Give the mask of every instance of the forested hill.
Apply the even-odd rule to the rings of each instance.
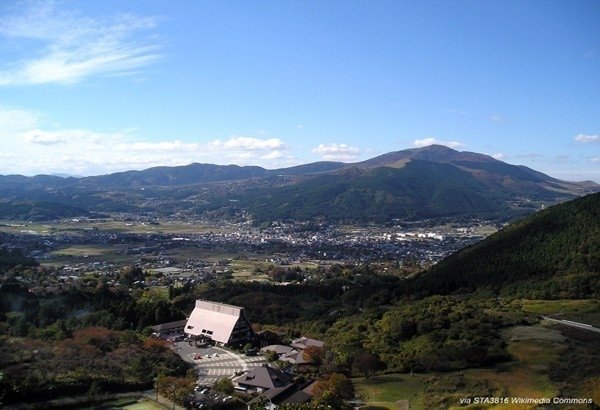
[[[18,266],[23,267],[34,266],[38,264],[34,258],[24,256],[21,251],[17,249],[11,250],[4,248],[0,247],[0,275]]]
[[[450,256],[410,283],[412,289],[429,293],[447,293],[469,291],[485,288],[503,294],[540,298],[581,298],[600,297],[600,192],[554,206],[523,219],[510,225],[479,243]]]

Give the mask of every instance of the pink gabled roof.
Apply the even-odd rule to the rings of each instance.
[[[209,337],[213,340],[219,342],[224,343],[228,342],[234,327],[240,317],[243,308],[236,306],[201,300],[197,300],[195,307],[188,320],[185,327],[185,332],[196,336],[203,335]]]

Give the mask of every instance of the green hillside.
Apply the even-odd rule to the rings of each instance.
[[[413,289],[430,293],[445,293],[469,291],[481,288],[512,295],[539,298],[581,298],[600,297],[600,192],[565,203],[551,207],[510,225],[483,241],[444,260],[410,284]]]
[[[258,191],[243,200],[242,205],[246,206],[257,221],[269,221],[275,219],[307,219],[321,217],[331,221],[351,220],[379,222],[387,222],[394,218],[427,218],[443,216],[481,216],[493,213],[510,212],[506,205],[503,193],[491,191],[482,183],[470,174],[453,165],[417,160],[411,160],[400,168],[381,167],[370,169],[361,169],[353,168],[317,176],[292,185],[276,189]]]
[[[5,220],[39,221],[78,216],[86,216],[90,214],[87,210],[66,204],[43,201],[12,201],[10,202],[0,202],[0,219]]]

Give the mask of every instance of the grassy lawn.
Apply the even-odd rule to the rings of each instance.
[[[511,370],[502,373],[492,369],[481,369],[465,372],[472,378],[478,380],[484,380],[497,387],[497,395],[503,397],[525,397],[534,398],[553,397],[560,392],[549,379],[547,375],[538,372],[528,366],[515,365]],[[503,404],[501,405],[487,407],[491,409],[531,409],[536,408],[536,405],[509,405]]]
[[[123,407],[123,409],[130,410],[164,410],[164,407],[161,406],[151,401],[147,400],[141,400],[143,401]]]
[[[395,409],[399,408],[396,402],[399,400],[409,400],[410,409],[419,409],[423,408],[423,396],[424,386],[419,375],[399,374],[391,374],[387,375],[375,376],[368,379],[360,378],[353,379],[353,382],[360,397],[367,402],[367,406],[380,408]]]
[[[520,362],[528,365],[537,367],[542,366],[548,367],[554,362],[560,359],[562,353],[566,350],[567,346],[553,342],[541,340],[521,340],[510,343],[508,347],[508,351],[513,357],[517,358]]]
[[[569,313],[587,313],[600,310],[600,301],[596,300],[582,299],[584,300],[523,300],[523,305],[522,309],[527,312],[545,315],[562,313],[566,314]]]
[[[543,315],[551,315],[556,318],[572,320],[590,324],[596,326],[600,326],[600,301],[587,299],[580,300],[522,300],[522,308],[525,312]]]
[[[508,344],[507,350],[515,360],[512,362],[502,366],[502,370],[494,369],[475,369],[464,372],[470,379],[484,381],[494,387],[497,396],[506,397],[526,397],[535,398],[552,397],[559,394],[559,389],[549,378],[547,373],[550,366],[558,361],[567,348],[564,337],[555,329],[539,325],[533,326],[516,326],[504,332],[504,336]],[[490,409],[528,409],[535,408],[535,405],[518,405],[514,404],[508,405],[503,404],[499,406],[489,406]]]

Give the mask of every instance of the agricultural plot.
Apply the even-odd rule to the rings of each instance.
[[[127,255],[123,252],[130,246],[135,246],[135,244],[127,245],[119,244],[113,245],[80,244],[82,245],[70,245],[56,249],[48,254],[48,258],[41,260],[42,264],[51,266],[56,265],[87,263],[97,262],[99,263],[128,264],[133,264],[140,256],[132,255]]]

